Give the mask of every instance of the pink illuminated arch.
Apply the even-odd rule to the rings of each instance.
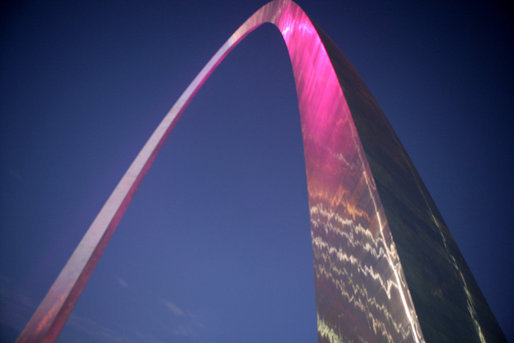
[[[132,163],[106,202],[16,342],[54,342],[58,336],[98,261],[142,180],[178,119],[199,89],[222,60],[245,36],[264,23],[272,23],[279,29],[286,44],[292,64],[299,104],[306,164],[316,287],[318,334],[320,342],[340,342],[344,339],[359,337],[367,341],[397,342],[402,341],[417,342],[424,341],[417,317],[396,250],[372,176],[347,103],[334,69],[316,29],[301,8],[290,0],[278,0],[269,3],[258,10],[230,37],[194,79],[161,122]]]

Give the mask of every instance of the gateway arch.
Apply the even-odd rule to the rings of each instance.
[[[277,27],[285,41],[293,68],[301,122],[309,202],[316,296],[318,342],[433,342],[482,342],[505,341],[503,334],[419,175],[379,106],[350,63],[325,33],[313,24],[300,7],[290,0],[276,0],[265,5],[249,18],[224,44],[190,84],[158,126],[121,179],[16,342],[51,342],[55,341],[143,178],[182,113],[211,73],[230,51],[253,30],[267,22]]]

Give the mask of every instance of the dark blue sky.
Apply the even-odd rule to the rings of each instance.
[[[302,146],[294,83],[286,49],[277,30],[268,24],[254,32],[231,53],[204,86],[181,118],[140,188],[79,301],[61,337],[65,342],[312,342],[316,340],[314,296],[308,212]],[[0,29],[0,176],[0,341],[15,339],[117,182],[165,113],[201,68],[235,29],[266,1],[21,1],[1,6]],[[413,3],[405,1],[343,2],[297,1],[316,24],[326,31],[353,63],[390,120],[419,171],[508,338],[513,341],[513,279],[512,180],[513,36],[513,12],[504,3],[448,2]]]

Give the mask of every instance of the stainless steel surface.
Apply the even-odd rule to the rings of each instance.
[[[318,337],[320,342],[367,341],[376,342],[424,342],[424,336],[407,282],[412,282],[418,287],[424,280],[406,279],[402,263],[405,244],[399,249],[395,243],[405,232],[393,230],[388,220],[399,215],[388,206],[384,207],[380,198],[388,196],[384,182],[388,173],[379,173],[379,167],[396,156],[379,157],[385,160],[378,162],[371,145],[381,144],[381,140],[369,136],[360,126],[373,127],[370,123],[362,124],[362,118],[355,115],[360,109],[355,99],[373,104],[373,100],[357,76],[350,73],[351,69],[337,67],[337,54],[329,43],[311,22],[305,13],[294,2],[283,0],[272,2],[262,7],[243,24],[216,53],[184,92],[159,125],[122,178],[74,252],[20,336],[18,342],[53,342],[60,332],[140,183],[176,122],[196,93],[224,57],[248,34],[263,23],[270,22],[278,28],[287,46],[293,68],[298,97],[306,164],[316,287]],[[466,270],[455,253],[449,253],[446,261],[453,265],[457,283],[466,287],[470,282]],[[440,245],[451,251],[454,244],[437,212],[433,209],[431,219],[443,239]],[[465,304],[471,320],[478,318],[471,295]],[[481,325],[477,319],[472,325],[481,341]],[[431,200],[425,198],[420,205],[432,208]],[[417,180],[415,171],[409,169],[406,175]],[[376,182],[374,175],[379,175],[380,182]],[[425,292],[416,288],[415,293]],[[354,89],[352,94],[346,86]],[[386,130],[383,135],[392,134]]]

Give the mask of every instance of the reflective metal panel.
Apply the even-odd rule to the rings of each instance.
[[[425,339],[430,342],[506,342],[504,335],[463,258],[444,221],[406,152],[381,109],[353,67],[343,54],[324,32],[316,28],[331,60],[348,103],[375,180],[405,274]]]

